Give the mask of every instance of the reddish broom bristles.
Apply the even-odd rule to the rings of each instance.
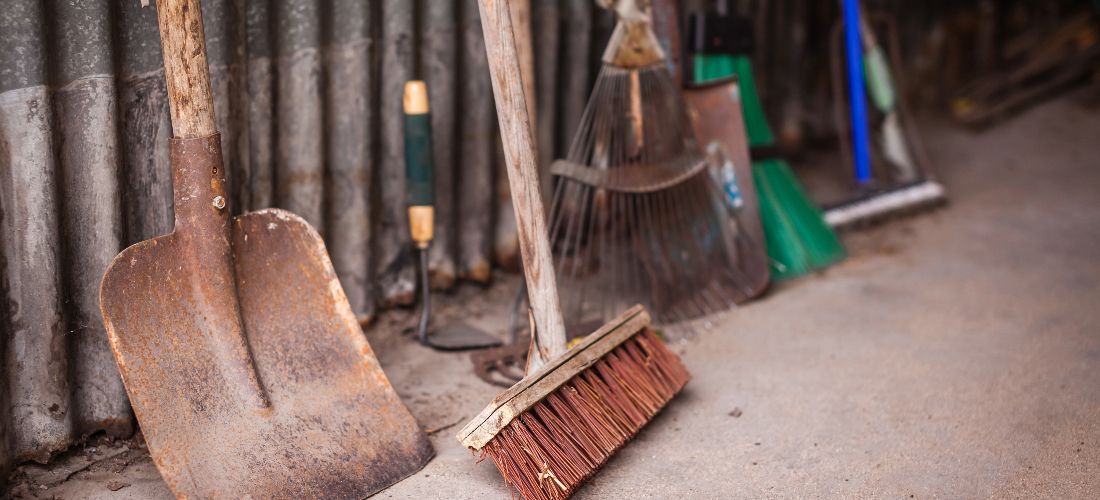
[[[621,344],[585,372],[579,374],[508,424],[483,448],[509,483],[517,488],[526,500],[561,500],[570,496],[651,419],[692,378],[677,356],[662,343],[652,331],[646,329]]]

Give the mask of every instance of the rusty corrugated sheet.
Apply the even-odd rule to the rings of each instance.
[[[61,252],[57,184],[58,173],[53,99],[49,87],[44,7],[37,0],[11,0],[0,12],[0,62],[0,186],[3,206],[3,250],[6,272],[7,324],[4,369],[7,401],[2,405],[8,412],[5,419],[7,456],[17,460],[46,458],[51,450],[62,448],[73,433],[73,390],[69,359],[61,301]]]
[[[83,435],[102,429],[115,436],[128,435],[132,429],[132,416],[121,381],[113,365],[113,356],[105,334],[98,298],[100,278],[113,257],[123,248],[121,197],[121,166],[117,90],[111,46],[110,18],[107,0],[81,2],[56,2],[51,16],[56,34],[53,54],[57,149],[59,156],[60,217],[64,311],[70,363],[71,416],[74,434]]]
[[[450,189],[435,189],[435,203],[442,207],[455,207],[455,177],[457,164],[456,157],[456,109],[457,85],[456,74],[458,59],[456,1],[431,1],[422,12],[421,25],[421,75],[427,82],[432,119],[434,177],[437,184]],[[456,278],[455,254],[458,216],[454,210],[435,211],[434,239],[429,253],[430,286],[434,289],[446,290],[452,287]]]
[[[404,84],[414,76],[414,3],[407,0],[381,0],[381,20],[380,51],[381,69],[379,86],[380,96],[379,104],[380,160],[378,177],[380,182],[381,207],[377,248],[376,279],[380,288],[382,305],[409,305],[415,300],[415,279],[412,242],[408,229],[408,214],[403,201],[406,195],[403,130],[404,110],[403,106]]]
[[[495,221],[508,216],[496,213],[494,166],[495,118],[477,4],[470,0],[203,0],[203,10],[216,111],[227,166],[230,209],[235,213],[275,206],[296,212],[320,230],[355,315],[373,317],[378,303],[409,303],[415,263],[409,258],[405,230],[401,88],[406,78],[426,78],[431,92],[437,167],[437,241],[430,260],[434,286],[447,290],[458,276],[487,281]],[[0,12],[0,282],[0,483],[11,465],[26,460],[42,460],[95,432],[130,435],[135,422],[108,345],[99,310],[98,287],[107,263],[126,246],[172,232],[174,218],[168,148],[171,126],[154,2],[143,8],[140,0],[7,0]],[[538,93],[550,102],[540,103],[540,140],[550,146],[571,140],[570,119],[588,97],[592,0],[534,0]],[[558,83],[558,52],[569,66],[570,83]]]
[[[459,140],[458,213],[460,217],[458,247],[458,273],[461,278],[479,282],[487,282],[490,276],[490,251],[492,236],[491,226],[494,190],[492,165],[493,161],[494,136],[496,128],[493,98],[488,63],[485,54],[485,44],[477,0],[459,0],[459,20],[461,40],[459,90]]]

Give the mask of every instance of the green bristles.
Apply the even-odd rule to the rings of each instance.
[[[818,208],[811,202],[785,160],[767,160],[753,163],[753,171],[759,199],[762,222],[765,230],[765,238],[772,267],[772,280],[779,281],[793,279],[831,265],[845,258],[845,249],[833,231],[826,225]]]

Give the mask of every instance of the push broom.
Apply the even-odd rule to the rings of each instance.
[[[858,0],[841,0],[843,15],[843,35],[851,129],[850,142],[845,139],[843,76],[840,69],[838,40],[841,26],[835,27],[831,53],[834,94],[834,112],[844,154],[855,166],[856,189],[853,198],[827,209],[825,215],[826,222],[833,228],[858,227],[894,216],[940,205],[947,201],[946,189],[933,178],[926,156],[896,84],[900,79],[894,79],[885,52],[879,44],[869,23],[861,11]],[[868,99],[884,116],[881,138],[882,154],[886,163],[892,166],[892,184],[884,188],[878,185],[872,173],[873,159],[869,129]],[[892,31],[891,46],[896,64],[897,55],[896,28]]]
[[[458,433],[460,443],[491,458],[507,481],[528,500],[550,500],[568,498],[652,418],[692,378],[676,356],[647,327],[650,318],[643,308],[636,306],[568,349],[544,214],[532,132],[530,128],[508,4],[499,0],[479,0],[479,4],[516,216],[522,258],[532,310],[534,335],[527,376],[500,396]],[[630,36],[619,28],[616,36]]]

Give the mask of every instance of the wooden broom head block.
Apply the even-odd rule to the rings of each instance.
[[[502,394],[458,433],[457,438],[466,447],[476,451],[480,450],[514,419],[582,372],[590,368],[608,353],[650,325],[650,316],[641,305],[636,305],[589,336],[562,355],[528,376]]]
[[[629,442],[691,379],[691,375],[672,351],[647,327],[649,316],[639,305],[591,335],[564,355],[523,380],[499,398],[460,433],[460,441],[472,449],[479,449],[492,460],[509,484],[528,500],[562,500],[570,496],[597,472],[615,453]]]
[[[620,344],[650,324],[650,316],[641,305],[637,305],[588,336],[583,341],[529,375],[495,399],[492,403],[459,432],[457,438],[465,446],[476,451],[481,449],[515,418],[597,361]]]
[[[429,104],[427,90],[425,82],[421,81],[410,81],[405,84],[404,103],[404,110],[406,114],[425,114],[429,112]]]

